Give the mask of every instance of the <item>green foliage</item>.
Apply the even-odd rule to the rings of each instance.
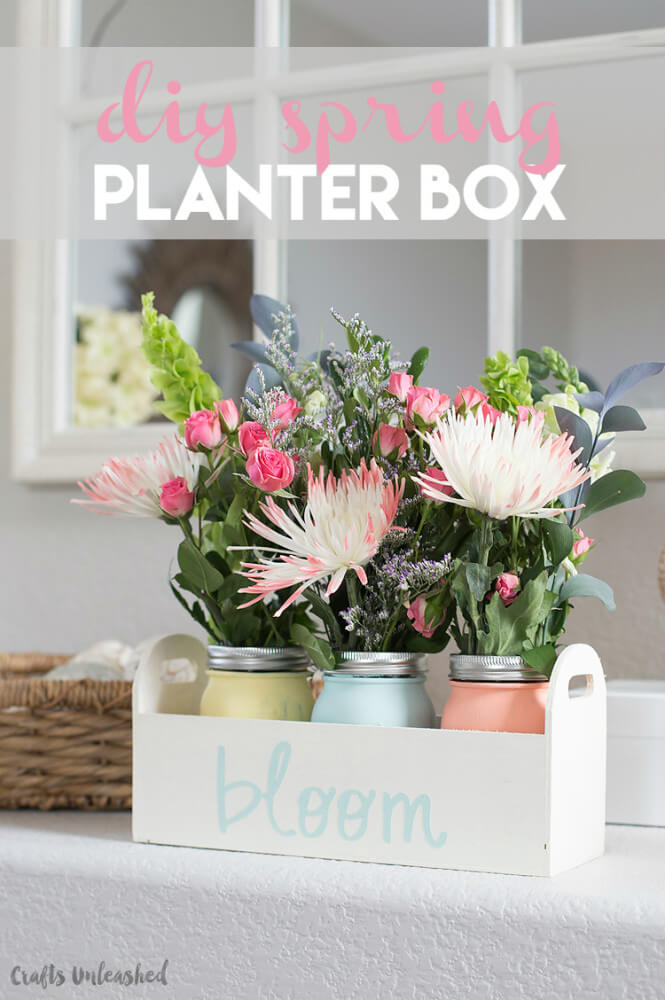
[[[221,391],[208,373],[202,370],[198,353],[181,338],[175,325],[167,316],[158,314],[154,307],[154,294],[150,292],[142,296],[143,314],[143,352],[151,367],[151,382],[164,398],[154,404],[167,418],[176,423],[183,423],[192,412],[203,409],[210,409],[217,400],[221,399]]]
[[[499,351],[495,356],[486,358],[485,363],[485,373],[480,379],[481,383],[486,390],[489,398],[489,403],[501,411],[516,415],[518,405],[532,405],[531,384],[529,377],[529,360],[525,357],[518,357],[514,362],[504,351]]]
[[[600,511],[637,498],[641,498],[646,493],[646,484],[634,473],[627,470],[614,470],[591,484],[583,497],[584,507],[579,517],[579,521],[583,521],[590,516]]]
[[[553,644],[549,643],[548,644],[530,649],[523,649],[521,656],[527,665],[537,672],[550,677],[557,658],[557,650]]]
[[[612,589],[607,583],[587,574],[581,573],[570,577],[560,590],[559,601],[568,601],[579,596],[590,596],[598,598],[608,610],[615,610],[614,596]]]
[[[291,631],[291,636],[293,643],[303,647],[316,667],[321,670],[330,670],[335,668],[335,659],[330,645],[327,641],[316,635],[314,631],[300,624],[293,624]]]
[[[416,351],[412,357],[407,371],[413,378],[414,384],[417,385],[429,358],[430,350],[426,347],[422,347]]]
[[[528,640],[533,643],[538,629],[545,621],[556,600],[556,595],[547,590],[548,574],[544,572],[525,586],[512,604],[506,606],[498,593],[494,593],[486,609],[487,633],[480,633],[478,637],[478,652],[482,654],[505,655],[521,655]]]

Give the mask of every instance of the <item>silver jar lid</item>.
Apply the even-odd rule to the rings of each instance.
[[[335,653],[337,667],[332,671],[323,671],[327,675],[343,674],[364,677],[423,677],[427,671],[427,654],[416,652],[379,652],[347,651]]]
[[[311,667],[311,663],[305,651],[297,647],[236,647],[216,645],[209,645],[208,650],[208,668],[212,670],[255,672],[271,672],[304,671]]]
[[[529,667],[520,656],[481,655],[471,654],[451,654],[450,659],[450,680],[473,681],[490,683],[513,682],[546,682],[548,678]]]

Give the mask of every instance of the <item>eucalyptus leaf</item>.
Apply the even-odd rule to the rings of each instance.
[[[576,460],[580,464],[587,466],[591,456],[593,439],[590,427],[582,417],[563,407],[554,406],[554,411],[558,425],[562,431],[572,436],[574,440],[573,451],[582,448],[581,453]]]
[[[177,556],[178,564],[183,575],[198,589],[212,595],[223,584],[223,577],[193,543],[190,539],[185,539],[178,548]]]
[[[430,351],[428,347],[422,347],[413,354],[408,369],[408,374],[413,377],[414,384],[417,384],[424,370],[430,355]]]
[[[614,594],[611,587],[605,582],[587,574],[578,574],[569,578],[561,590],[558,598],[559,602],[567,601],[579,596],[589,596],[598,598],[608,610],[615,610]]]
[[[304,626],[299,624],[293,624],[291,631],[291,637],[294,643],[301,647],[306,651],[314,665],[321,670],[332,670],[335,666],[335,659],[330,645],[324,640],[317,636]]]
[[[569,556],[572,550],[574,542],[574,538],[572,530],[566,522],[562,519],[545,519],[543,522],[543,531],[545,535],[547,548],[553,566],[558,566],[563,560]]]
[[[647,378],[660,373],[665,368],[665,363],[653,362],[643,362],[628,367],[613,379],[606,392],[603,413],[607,412],[620,398]]]
[[[260,342],[254,341],[234,342],[231,347],[251,360],[256,363],[266,363],[266,346]]]
[[[646,426],[637,410],[630,406],[624,405],[615,405],[605,412],[602,423],[602,432],[639,431],[645,430]]]
[[[309,362],[317,362],[324,373],[328,373],[329,359],[332,353],[331,349],[323,349],[321,350],[312,352],[306,356],[306,360]]]
[[[555,647],[550,644],[527,650],[523,650],[521,654],[522,658],[533,670],[546,676],[550,677],[557,658],[557,653]]]
[[[263,374],[266,389],[270,389],[279,387],[283,387],[283,382],[281,377],[275,369],[266,364],[257,364],[253,368],[248,377],[245,389],[245,395],[250,390],[258,394],[262,391],[261,380],[260,382],[259,371]]]
[[[615,470],[595,481],[590,485],[584,497],[584,507],[580,514],[579,520],[581,521],[598,512],[628,501],[642,497],[646,491],[646,485],[636,474],[628,470]]]
[[[584,408],[593,410],[599,414],[603,408],[605,402],[605,398],[601,391],[591,391],[586,393],[575,393],[574,397],[579,404]]]
[[[286,312],[286,306],[271,297],[255,293],[250,299],[250,311],[255,325],[265,334],[268,339],[272,339],[273,333],[276,327],[276,323],[273,317],[282,312]],[[291,318],[293,331],[290,341],[292,349],[297,352],[300,340],[298,327],[295,318]]]

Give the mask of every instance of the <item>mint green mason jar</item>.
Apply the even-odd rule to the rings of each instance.
[[[336,670],[324,671],[324,688],[315,703],[311,718],[311,722],[351,724],[374,726],[433,728],[436,722],[434,708],[425,688],[427,656],[421,653],[343,652],[337,654]]]

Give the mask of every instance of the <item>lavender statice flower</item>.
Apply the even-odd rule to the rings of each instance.
[[[286,381],[295,373],[297,364],[297,356],[292,346],[295,333],[294,315],[288,304],[284,310],[272,316],[275,325],[270,343],[266,347],[266,359]]]

